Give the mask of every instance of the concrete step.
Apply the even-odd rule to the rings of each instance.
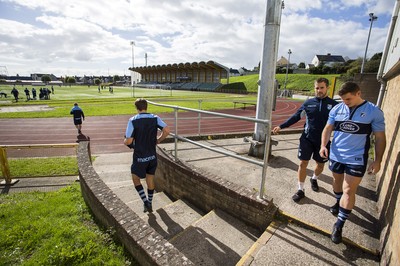
[[[133,190],[129,197],[126,193],[122,196],[127,200],[123,200],[121,196],[117,194],[125,203],[128,207],[129,207],[139,216],[143,218],[148,215],[147,214],[143,212],[143,202],[139,196],[136,190],[132,187]],[[152,201],[153,212],[157,211],[157,210],[162,208],[167,205],[173,203],[173,200],[168,197],[167,195],[162,192],[158,192],[153,195],[153,203]]]
[[[160,201],[155,197],[155,201],[153,203],[153,213],[147,213],[141,216],[142,219],[148,222],[148,224],[166,239],[169,239],[181,232],[193,223],[198,220],[202,218],[205,213],[200,210],[189,203],[182,200],[178,200],[165,206],[161,208],[157,208],[155,204]]]
[[[194,223],[175,237],[169,241],[196,265],[235,265],[254,243],[261,234],[258,230],[248,226],[242,222],[228,214],[218,209],[210,212],[202,218]]]
[[[264,265],[375,265],[379,265],[378,257],[371,254],[351,245],[345,244],[335,244],[330,240],[329,233],[312,231],[306,227],[283,221],[274,221],[271,224],[237,264],[239,266],[245,265],[247,266],[251,265],[255,266]]]

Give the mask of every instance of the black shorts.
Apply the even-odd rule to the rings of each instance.
[[[367,166],[365,165],[357,165],[345,164],[338,162],[335,161],[330,159],[329,168],[333,173],[341,174],[345,173],[352,176],[359,177],[363,177],[366,171]]]
[[[150,160],[146,160],[149,158],[137,158],[134,156],[133,162],[131,166],[131,173],[136,175],[137,176],[141,179],[146,178],[146,174],[153,175],[155,174],[157,166],[157,158],[154,154],[154,158],[152,155]]]
[[[78,125],[82,124],[82,119],[74,119],[74,125]]]
[[[322,158],[319,153],[320,149],[320,142],[313,142],[308,139],[303,135],[302,135],[299,140],[298,157],[298,159],[302,160],[309,161],[312,157],[316,162],[323,163],[327,162],[329,160],[326,158]],[[330,148],[330,142],[328,142],[327,146],[326,146],[329,151]]]

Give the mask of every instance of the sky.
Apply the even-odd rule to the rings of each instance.
[[[129,67],[133,65],[137,67],[146,65],[145,54],[148,66],[165,64],[207,61],[211,60],[227,67],[236,69],[242,67],[252,70],[261,61],[267,0],[262,1],[256,0],[235,1],[227,0],[176,0],[172,1],[150,0],[0,0],[0,74],[27,76],[33,73],[52,74],[57,76],[110,75],[130,75]],[[292,51],[290,58],[291,63],[310,63],[316,54],[326,54],[339,55],[353,59],[364,57],[370,26],[369,13],[374,13],[378,18],[372,25],[367,58],[383,50],[391,19],[395,0],[285,0],[281,19],[277,59],[288,56],[288,49]]]

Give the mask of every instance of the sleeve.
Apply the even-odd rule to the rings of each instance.
[[[125,138],[131,138],[133,137],[133,133],[134,129],[133,124],[131,120],[131,118],[128,122],[126,129],[125,136]]]
[[[375,113],[376,114],[372,122],[372,131],[375,132],[380,132],[385,131],[385,126],[384,115],[382,111],[383,110],[377,109]]]
[[[305,111],[305,106],[303,102],[303,105],[297,110],[295,114],[294,114],[286,121],[282,124],[280,126],[281,129],[290,127],[292,125],[298,122],[302,117],[303,111]]]
[[[83,110],[81,110],[81,114],[83,119],[85,118]]]
[[[161,118],[157,116],[157,125],[160,130],[161,130],[168,125],[161,119]]]

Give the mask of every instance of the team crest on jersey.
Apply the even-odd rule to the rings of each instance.
[[[331,105],[333,104],[327,104],[327,109],[330,110],[331,110],[333,106]]]
[[[365,111],[364,113],[363,111],[360,115],[360,117],[365,117],[366,115]]]
[[[340,130],[347,133],[351,133],[358,132],[360,128],[357,124],[353,122],[345,121],[340,124]]]

